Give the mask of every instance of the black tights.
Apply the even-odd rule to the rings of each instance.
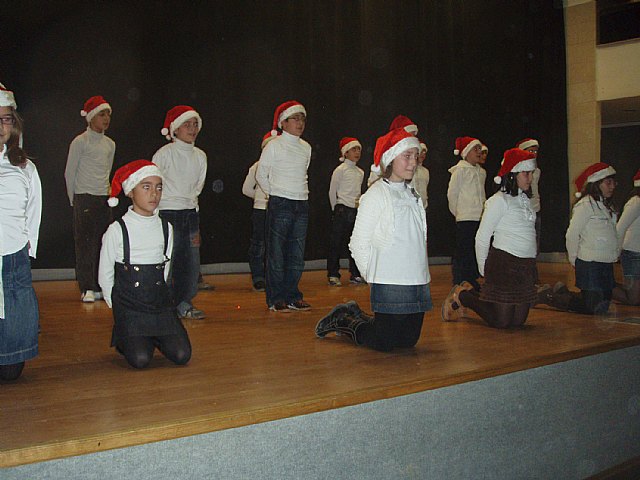
[[[154,349],[157,347],[160,352],[169,360],[178,365],[184,365],[190,360],[191,354],[191,345],[186,332],[183,333],[153,337],[140,336],[126,337],[118,341],[118,349],[125,357],[127,361],[132,367],[140,369],[148,366],[153,356]]]
[[[395,314],[375,313],[374,321],[360,326],[357,331],[358,342],[376,350],[386,352],[390,351],[394,348],[406,348],[415,346],[419,339],[424,316],[424,312],[420,312],[409,314]]]
[[[581,290],[580,293],[570,292],[570,297],[567,310],[574,312],[593,315],[594,314],[603,315],[607,313],[612,295],[612,290],[602,291],[597,291]]]
[[[479,298],[479,293],[475,291],[470,290],[462,291],[459,295],[460,303],[465,307],[469,308],[475,312],[491,327],[504,329],[523,325],[527,319],[530,307],[530,303],[520,304],[507,304],[484,301]]]
[[[6,365],[0,365],[0,380],[5,381],[13,381],[17,379],[21,374],[25,364],[25,361],[19,363]]]

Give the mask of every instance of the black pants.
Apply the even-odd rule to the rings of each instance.
[[[376,350],[386,352],[390,351],[394,348],[406,348],[415,346],[419,339],[423,322],[424,312],[407,314],[395,314],[375,313],[375,315],[373,323],[360,326],[357,332],[358,342]]]
[[[477,264],[477,260],[475,252],[475,238],[479,225],[479,221],[461,221],[456,223],[456,246],[452,263],[453,284],[456,285],[466,280],[473,285],[476,290],[479,290],[479,285],[476,279],[480,276]]]
[[[349,270],[352,278],[360,276],[360,273],[349,251],[348,245],[354,226],[357,212],[357,208],[351,208],[341,204],[336,204],[332,217],[329,250],[327,260],[327,265],[328,277],[340,277],[340,268],[339,261],[341,257],[345,257],[349,259]]]
[[[122,353],[129,364],[133,367],[138,369],[147,367],[153,357],[154,349],[157,347],[166,358],[177,365],[184,365],[190,360],[191,354],[191,344],[185,331],[178,334],[167,335],[154,337],[140,336],[126,337],[118,341],[118,349]]]
[[[111,210],[107,203],[108,196],[97,196],[89,194],[75,194],[73,202],[73,228],[75,245],[76,267],[76,277],[81,293],[89,290],[100,291],[98,280],[98,268],[102,237],[112,220]]]

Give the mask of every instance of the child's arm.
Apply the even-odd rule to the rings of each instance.
[[[164,276],[165,282],[168,282],[169,277],[172,263],[173,243],[173,238],[174,236],[173,231],[173,227],[171,223],[168,223],[169,228],[167,244],[167,247],[166,251],[169,259],[165,265],[164,272]]]
[[[258,186],[257,185],[256,177],[256,173],[258,162],[255,162],[250,168],[244,181],[242,188],[242,193],[249,198],[254,199],[255,197],[255,191]]]
[[[617,234],[620,248],[622,248],[627,229],[640,217],[640,198],[635,197],[626,204],[623,212],[617,224]]]
[[[457,204],[459,193],[460,188],[459,183],[460,178],[459,169],[456,169],[451,175],[447,192],[447,196],[450,213],[456,218],[457,208]]]
[[[376,225],[384,208],[391,208],[387,205],[382,207],[374,201],[372,201],[370,195],[365,193],[361,198],[356,217],[355,223],[349,243],[349,248],[359,270],[367,281],[368,267],[371,255],[372,242],[371,242]]]
[[[333,171],[330,183],[329,194],[328,192],[329,197],[329,201],[331,206],[331,210],[334,211],[337,200],[337,189],[342,179],[342,174],[341,169],[337,168]]]
[[[507,205],[502,196],[495,195],[486,202],[485,207],[475,239],[475,250],[479,272],[481,276],[484,276],[484,269],[490,246],[491,239],[501,219],[507,211]]]
[[[39,230],[41,222],[42,204],[42,194],[41,181],[36,168],[34,164],[29,164],[27,168],[33,168],[30,180],[29,197],[27,201],[26,212],[26,223],[29,247],[29,256],[36,258],[39,236]]]
[[[270,195],[270,186],[269,177],[272,164],[274,160],[273,158],[274,146],[272,141],[266,145],[261,154],[256,172],[256,180],[258,184],[267,195]]]
[[[204,159],[204,160],[200,165],[200,169],[198,182],[196,186],[196,196],[199,196],[203,189],[206,178],[207,168],[207,158],[205,154]]]
[[[566,232],[566,247],[569,261],[574,268],[578,254],[578,249],[580,237],[582,232],[587,225],[591,216],[591,206],[589,201],[585,200],[578,203],[574,206],[572,215],[569,226]]]
[[[67,192],[71,207],[73,205],[73,201],[76,177],[82,151],[81,141],[79,137],[76,137],[70,144],[65,172],[65,179]]]
[[[122,247],[122,229],[116,221],[109,226],[102,239],[102,245],[100,253],[100,257],[98,275],[98,282],[101,288],[105,301],[110,308],[112,308],[112,301],[111,296],[114,283],[115,273],[116,254]]]

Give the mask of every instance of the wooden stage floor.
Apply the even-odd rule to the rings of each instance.
[[[314,338],[314,325],[334,304],[355,298],[365,310],[369,308],[368,286],[327,287],[324,271],[305,272],[300,287],[313,308],[310,312],[275,313],[267,311],[263,293],[252,292],[248,274],[207,276],[217,290],[199,293],[195,303],[208,314],[207,320],[186,322],[194,353],[189,366],[175,367],[157,353],[150,369],[134,371],[109,346],[112,318],[106,303],[81,304],[75,282],[40,282],[35,284],[41,310],[40,356],[26,365],[23,375],[16,383],[0,385],[0,467],[4,467],[203,433],[305,414],[467,382],[640,344],[640,325],[623,322],[627,317],[640,317],[640,308],[613,305],[608,319],[556,312],[546,308],[532,310],[525,328],[515,331],[492,330],[475,317],[460,322],[444,323],[440,321],[440,305],[450,287],[450,266],[431,267],[434,310],[427,314],[421,338],[416,348],[385,354],[354,346],[343,338],[331,336],[324,339]],[[567,279],[567,264],[539,264],[541,280],[548,283]]]

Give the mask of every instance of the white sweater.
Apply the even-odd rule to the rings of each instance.
[[[41,181],[35,166],[29,159],[24,168],[12,165],[6,155],[7,146],[3,144],[3,149],[0,153],[0,211],[0,256],[12,254],[22,249],[25,245],[29,244],[29,255],[35,259],[38,245],[42,206]]]
[[[533,172],[531,187],[532,192],[531,205],[534,212],[539,212],[541,208],[541,204],[539,190],[539,181],[541,174],[540,168],[536,168]]]
[[[426,209],[428,205],[428,186],[430,179],[430,174],[428,169],[422,165],[418,165],[412,180],[411,184],[420,196],[422,200],[423,206]]]
[[[256,177],[256,173],[259,162],[255,162],[250,168],[242,186],[242,193],[246,196],[254,200],[253,209],[266,210],[267,204],[268,203],[267,196],[257,182]]]
[[[129,235],[130,249],[130,264],[150,265],[162,263],[165,259],[164,237],[161,219],[157,213],[151,216],[143,216],[135,213],[131,206],[123,217]],[[118,222],[113,222],[103,236],[100,254],[98,281],[104,295],[104,299],[111,309],[112,305],[111,296],[115,278],[115,262],[123,263],[124,258],[122,229]],[[168,245],[166,251],[170,258],[173,248],[173,226],[169,223]],[[169,261],[165,264],[164,273],[165,282],[168,277],[171,262]]]
[[[461,160],[448,170],[451,174],[447,194],[449,209],[454,216],[457,222],[464,221],[478,221],[481,216],[484,203],[486,199],[485,187],[486,171],[477,164],[473,166],[465,160]]]
[[[503,192],[498,192],[486,201],[482,218],[475,239],[475,250],[479,272],[483,277],[485,264],[489,252],[492,236],[494,247],[520,258],[535,258],[537,252],[535,226],[535,213],[532,208],[530,199],[520,189],[518,196],[514,197]]]
[[[309,191],[307,171],[311,158],[311,146],[299,137],[284,132],[269,142],[262,151],[255,177],[259,185],[268,196],[272,195],[293,200],[307,200]]]
[[[584,261],[595,261],[605,263],[613,263],[618,259],[620,251],[616,227],[617,215],[609,210],[601,201],[596,201],[589,195],[579,200],[574,206],[571,220],[566,233],[566,246],[570,263],[575,266],[577,257]]]
[[[427,253],[427,229],[425,211],[417,194],[404,183],[392,183],[385,180],[380,180],[372,185],[361,198],[349,246],[353,257],[364,278],[370,283],[405,285],[421,285],[430,283]]]
[[[634,195],[624,206],[623,212],[617,225],[617,231],[619,238],[621,248],[629,251],[640,252],[640,198],[638,195]]]
[[[73,194],[108,195],[110,187],[109,178],[113,163],[115,152],[115,142],[103,133],[97,133],[88,126],[86,131],[76,137],[70,144],[65,172],[65,178],[68,197],[71,205],[73,205]]]
[[[334,169],[331,179],[329,191],[329,199],[332,211],[337,203],[353,208],[357,208],[360,200],[362,189],[362,184],[364,177],[364,171],[353,162],[345,158],[344,162]]]
[[[164,175],[162,196],[159,206],[159,210],[176,210],[199,209],[198,202],[198,197],[203,188],[206,177],[207,167],[207,156],[202,150],[189,143],[183,142],[177,138],[172,143],[166,144],[155,153],[152,160],[160,169]]]

